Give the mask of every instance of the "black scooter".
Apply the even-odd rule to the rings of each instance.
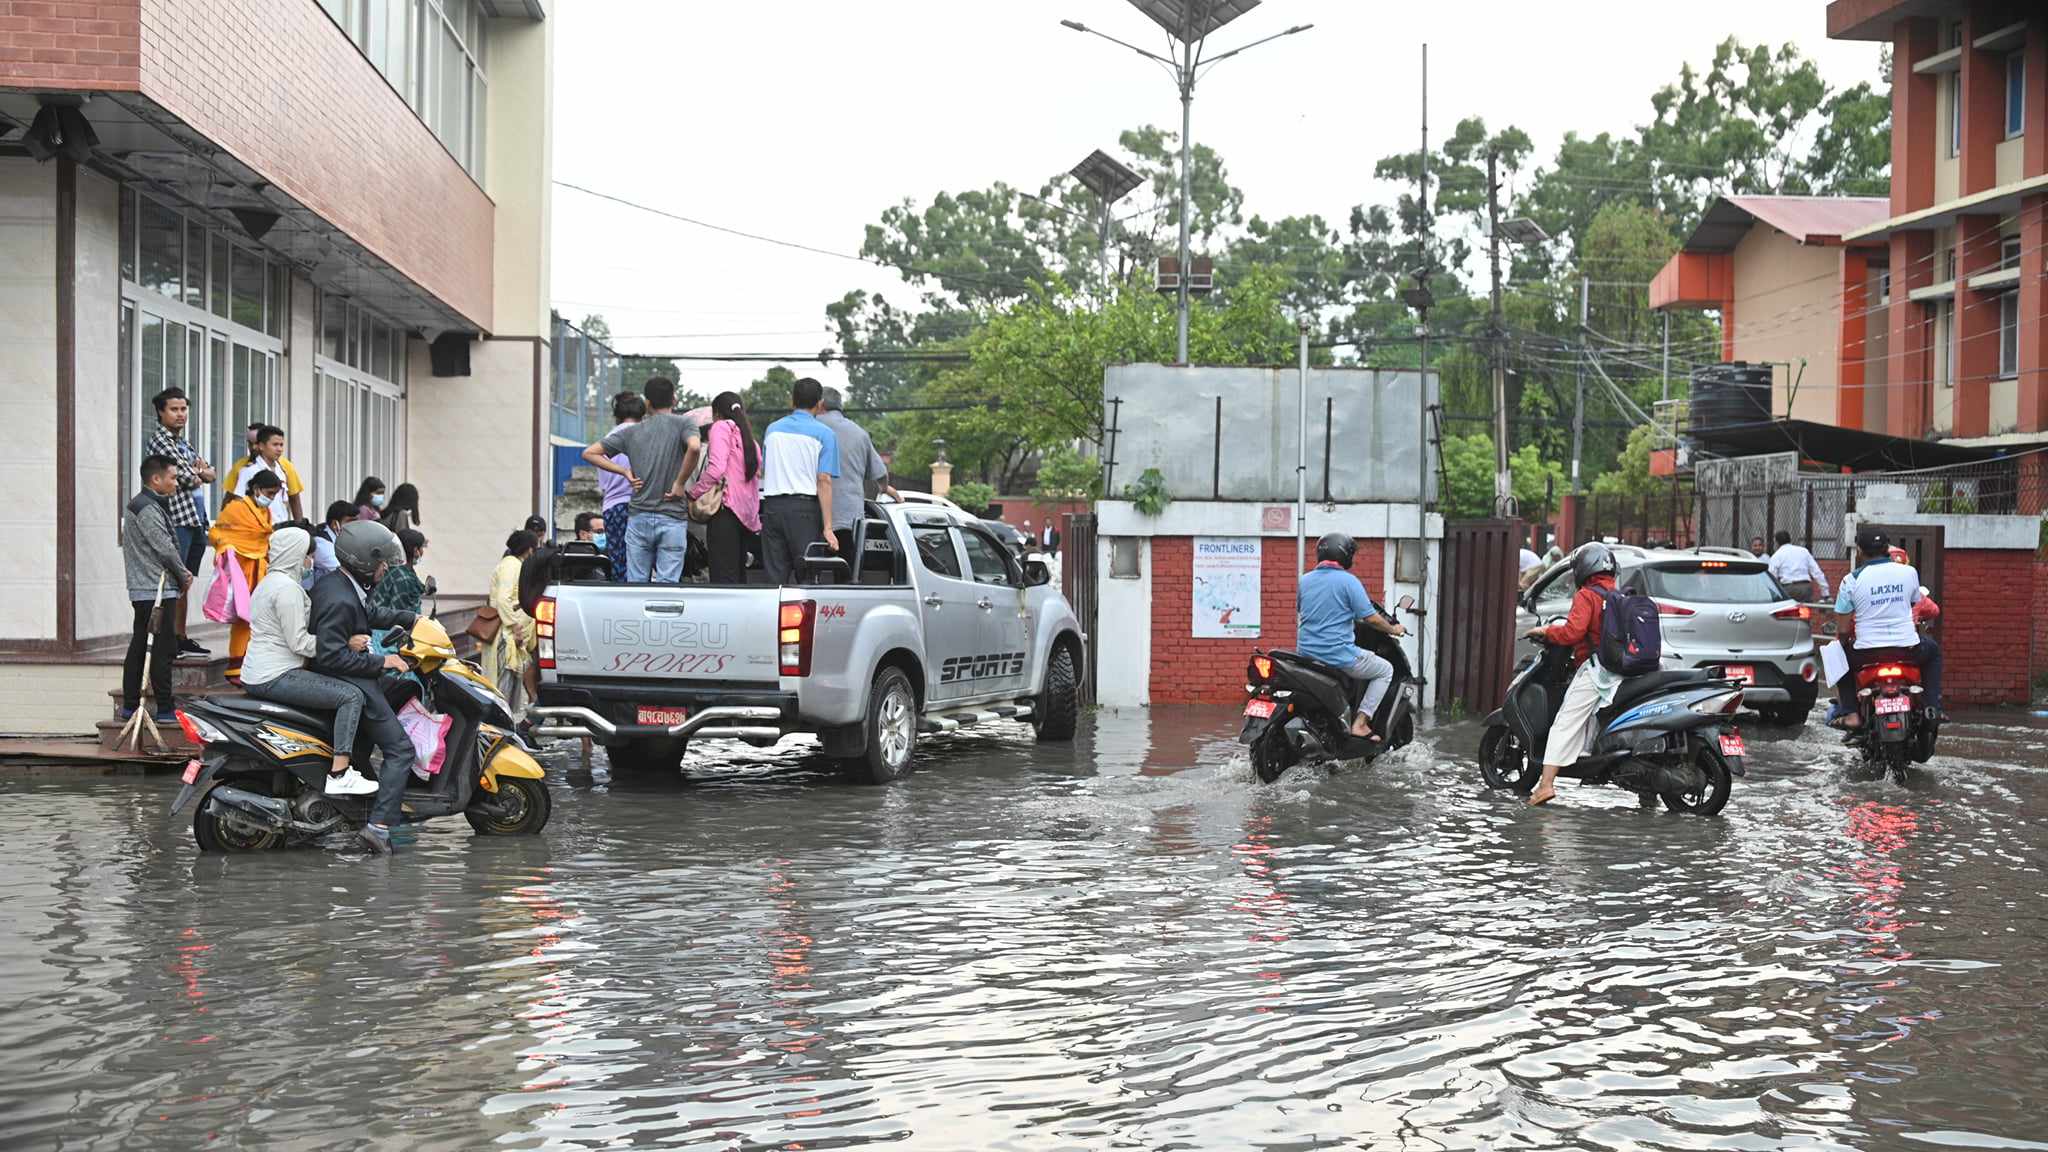
[[[1598,733],[1590,748],[1576,763],[1560,770],[1559,777],[1617,786],[1636,793],[1642,807],[1652,807],[1659,798],[1674,812],[1714,816],[1727,805],[1734,777],[1744,775],[1744,743],[1734,721],[1743,699],[1741,684],[1698,669],[1657,672],[1625,679],[1612,702],[1597,714]],[[1489,786],[1529,794],[1539,778],[1549,731],[1573,673],[1570,648],[1538,641],[1538,651],[1523,662],[1509,688],[1502,708],[1487,716],[1478,754],[1482,773]]]
[[[1369,763],[1412,742],[1415,730],[1412,669],[1397,639],[1360,622],[1355,625],[1355,643],[1391,663],[1395,676],[1370,722],[1379,740],[1351,735],[1347,721],[1351,704],[1362,695],[1362,685],[1345,671],[1291,650],[1255,651],[1247,670],[1247,700],[1239,743],[1249,748],[1252,767],[1261,782],[1271,783],[1296,763],[1359,760]],[[1413,597],[1403,596],[1396,610],[1413,612]]]
[[[1856,697],[1861,726],[1848,730],[1844,742],[1858,750],[1865,764],[1876,764],[1902,784],[1906,781],[1911,763],[1926,764],[1934,754],[1940,723],[1920,704],[1923,693],[1920,669],[1909,657],[1896,660],[1869,663],[1851,673],[1856,677]]]

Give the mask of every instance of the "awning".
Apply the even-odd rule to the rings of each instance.
[[[1846,468],[1856,471],[1897,471],[1994,461],[2006,453],[1998,449],[1895,436],[1803,420],[1776,420],[1693,430],[1689,435],[1700,448],[1717,456],[1737,457],[1797,451],[1803,460],[1832,468]]]

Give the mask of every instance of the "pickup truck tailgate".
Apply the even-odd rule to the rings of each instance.
[[[777,634],[781,590],[774,588],[722,588],[567,584],[549,590],[556,600],[556,666],[559,676],[771,683],[779,677]]]

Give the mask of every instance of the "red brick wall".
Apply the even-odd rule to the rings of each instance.
[[[2037,555],[2033,561],[2033,578],[2031,604],[2032,616],[2031,670],[2035,679],[2048,675],[2048,558]]]
[[[1293,647],[1296,627],[1296,581],[1294,546],[1292,538],[1265,538],[1262,543],[1261,636],[1256,640],[1197,639],[1192,636],[1192,540],[1187,537],[1155,537],[1151,542],[1151,621],[1152,633],[1150,699],[1155,704],[1236,703],[1244,698],[1244,671],[1253,650]],[[1384,541],[1361,539],[1354,569],[1376,600],[1383,598]]]
[[[494,205],[315,0],[0,0],[0,88],[140,92],[487,332],[492,326]]]
[[[1939,636],[1944,650],[1944,696],[1951,704],[2026,704],[2031,698],[2032,651],[2030,644],[2017,638],[2021,614],[2040,602],[2043,592],[2034,582],[2041,569],[2031,551],[1950,550],[1944,553],[1942,612]],[[2034,632],[2041,630],[2036,610]]]

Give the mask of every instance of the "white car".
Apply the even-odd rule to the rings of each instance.
[[[965,514],[965,510],[955,503],[944,497],[925,492],[903,490],[899,489],[898,494],[902,503],[909,505],[937,506]]]

